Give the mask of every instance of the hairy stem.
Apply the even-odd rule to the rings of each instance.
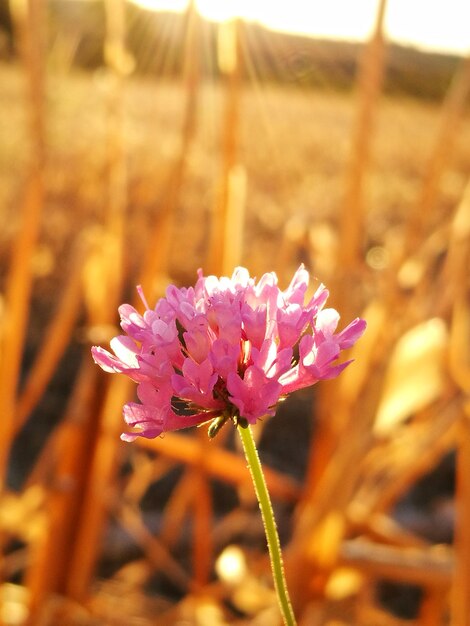
[[[296,622],[290,600],[285,577],[280,543],[270,498],[259,457],[250,426],[237,428],[242,442],[245,454],[259,504],[263,521],[270,558],[275,587],[281,612],[286,626],[295,626]]]

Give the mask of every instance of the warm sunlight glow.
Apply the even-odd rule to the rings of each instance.
[[[470,53],[470,34],[468,26],[470,22],[470,3],[466,0],[449,0],[445,2],[429,2],[429,0],[414,0],[410,2],[406,0],[390,0],[387,12],[386,26],[389,37],[402,43],[415,44],[427,49],[435,49],[465,54]]]
[[[131,0],[132,3],[137,5],[143,8],[148,10],[163,11],[181,11],[185,9],[188,4],[188,0]]]
[[[222,21],[238,16],[248,20],[258,22],[273,30],[337,39],[362,40],[367,37],[373,26],[379,0],[332,0],[328,2],[297,0],[276,3],[271,0],[197,0],[196,4],[200,13],[209,20]],[[431,3],[427,0],[388,0],[386,16],[386,32],[393,41],[429,49],[435,49],[463,54],[470,50],[470,37],[467,26],[470,21],[470,5],[467,0],[448,0],[444,3]],[[182,11],[188,6],[188,0],[130,0],[135,4],[150,10],[165,10]]]
[[[216,561],[215,569],[220,579],[227,583],[238,584],[246,577],[246,564],[244,554],[238,546],[232,545],[225,548]]]

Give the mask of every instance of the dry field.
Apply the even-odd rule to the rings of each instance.
[[[2,546],[0,624],[50,626],[279,624],[262,529],[244,462],[229,427],[211,443],[202,430],[131,444],[120,443],[122,404],[133,397],[133,386],[100,373],[88,355],[91,343],[105,344],[117,331],[117,304],[135,300],[134,287],[140,281],[156,298],[168,283],[192,284],[198,267],[221,274],[240,262],[255,276],[274,269],[284,286],[301,261],[331,289],[331,300],[346,321],[360,314],[368,321],[368,332],[352,353],[356,361],[339,380],[325,382],[286,401],[274,418],[259,425],[257,433],[277,516],[295,611],[302,626],[470,626],[470,486],[469,371],[470,121],[468,112],[469,66],[464,63],[444,104],[378,96],[379,83],[371,69],[352,95],[262,83],[239,84],[235,71],[224,81],[175,81],[123,76],[114,65],[88,73],[49,66],[42,84],[28,60],[0,65],[0,289],[2,426],[0,540]]]
[[[288,266],[279,262],[279,249],[291,245],[319,278],[326,281],[331,271],[322,255],[314,256],[309,248],[333,243],[345,192],[344,187],[353,134],[356,101],[355,96],[275,86],[246,86],[240,98],[239,160],[246,170],[246,230],[241,261],[256,275],[274,268],[287,278],[299,262],[286,250]],[[60,273],[78,231],[101,224],[108,194],[106,176],[109,154],[109,131],[107,101],[111,87],[104,70],[92,74],[51,75],[48,79],[46,130],[48,148],[46,168],[47,183],[46,214],[37,272],[42,282]],[[150,225],[163,207],[171,173],[179,153],[186,92],[182,84],[133,78],[122,87],[123,107],[122,148],[127,170],[128,196],[126,238],[130,246],[126,261],[135,267],[143,246],[135,244],[149,237]],[[414,100],[388,98],[378,106],[370,167],[365,184],[365,249],[384,245],[393,230],[400,234],[420,194],[423,177],[438,134],[440,119],[440,106]],[[220,85],[204,84],[199,95],[197,134],[187,154],[187,167],[178,202],[175,234],[169,263],[172,277],[192,281],[195,268],[204,264],[209,225],[208,220],[220,171],[223,97]],[[24,84],[18,67],[0,67],[2,88],[0,104],[1,152],[2,268],[8,245],[21,217],[16,207],[26,174],[28,146]],[[467,117],[459,128],[456,144],[440,183],[439,198],[425,222],[428,233],[445,220],[462,195],[470,165],[470,125]]]

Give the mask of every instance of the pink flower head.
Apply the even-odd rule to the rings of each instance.
[[[245,268],[237,268],[231,278],[204,277],[200,269],[195,288],[168,287],[166,295],[151,310],[140,293],[146,309],[142,315],[128,304],[120,306],[121,326],[126,334],[114,338],[110,344],[114,355],[100,347],[92,347],[94,361],[108,372],[125,374],[138,383],[137,394],[140,402],[125,404],[124,418],[133,431],[122,435],[123,440],[132,441],[139,435],[153,438],[164,432],[188,427],[213,420],[212,436],[224,422],[230,419],[240,424],[254,423],[264,416],[274,414],[278,401],[290,392],[309,386],[320,380],[337,376],[351,361],[338,363],[341,351],[352,346],[365,330],[366,322],[358,317],[339,333],[335,333],[339,318],[335,309],[323,309],[329,293],[322,284],[310,300],[304,303],[310,274],[300,265],[287,290],[280,290],[275,272],[266,274],[256,283]]]

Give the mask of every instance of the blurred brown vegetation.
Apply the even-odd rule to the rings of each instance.
[[[470,60],[392,50],[382,36],[384,1],[371,40],[362,47],[320,45],[232,22],[217,27],[204,24],[192,8],[181,18],[139,13],[121,0],[84,3],[11,2],[11,28],[5,32],[0,75],[0,319],[1,469],[0,534],[1,548],[0,624],[15,625],[279,624],[261,523],[244,462],[228,427],[210,443],[202,430],[127,445],[120,442],[122,404],[135,392],[127,380],[103,375],[91,361],[88,348],[117,334],[117,304],[135,299],[134,286],[141,282],[149,299],[160,296],[168,283],[192,284],[198,267],[220,275],[241,263],[255,276],[274,269],[284,285],[301,261],[331,289],[331,299],[346,321],[359,314],[368,320],[368,332],[351,354],[356,362],[338,379],[291,397],[257,433],[284,545],[287,575],[299,623],[308,626],[470,625],[470,489],[469,368],[470,120],[468,116]],[[394,70],[399,53],[405,59],[399,81]],[[84,19],[85,4],[100,15]],[[347,63],[330,50],[348,50]]]

